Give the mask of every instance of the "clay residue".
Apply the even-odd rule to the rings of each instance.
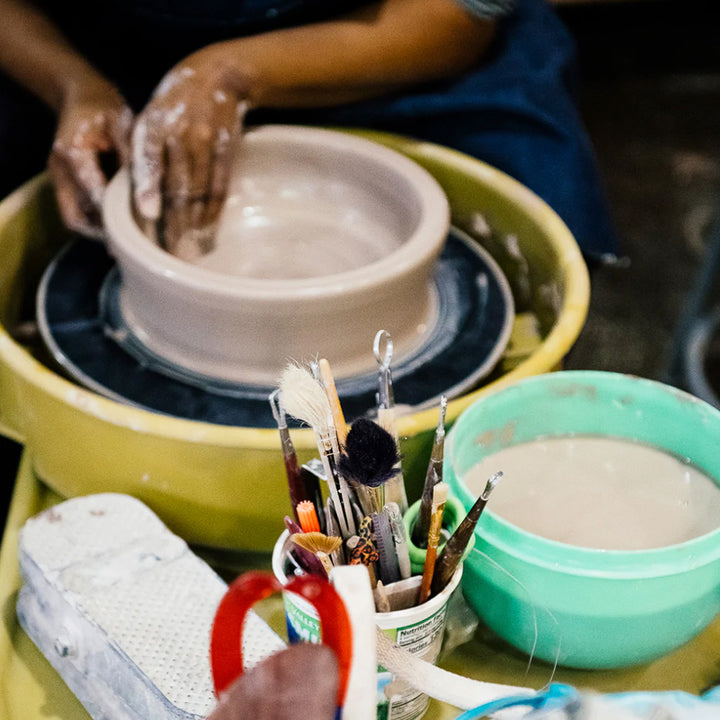
[[[580,383],[568,382],[552,387],[553,394],[560,398],[565,398],[577,396],[585,396],[589,401],[597,401],[597,389],[593,386]]]
[[[473,440],[473,444],[482,447],[489,448],[496,445],[505,446],[511,444],[516,430],[517,421],[513,420],[499,428],[489,429],[477,435]]]

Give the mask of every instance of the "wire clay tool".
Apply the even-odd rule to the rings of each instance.
[[[385,330],[379,330],[374,339],[373,350],[378,365],[377,415],[379,424],[390,433],[399,448],[399,437],[395,415],[395,409],[394,394],[392,382],[391,362],[394,348],[390,333]],[[396,467],[396,474],[388,481],[386,489],[386,501],[396,502],[402,514],[408,510],[408,503],[405,488],[401,461],[399,457]]]

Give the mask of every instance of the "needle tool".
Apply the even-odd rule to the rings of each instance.
[[[469,542],[492,491],[504,475],[501,471],[494,474],[489,478],[483,491],[465,517],[445,544],[437,560],[431,587],[431,595],[435,595],[442,591],[452,578]]]
[[[440,405],[439,418],[435,434],[431,455],[426,474],[417,520],[412,532],[413,543],[418,547],[424,547],[429,531],[434,487],[443,480],[443,467],[445,432],[445,420],[447,405],[447,397],[442,395]]]
[[[389,432],[399,449],[399,438],[395,414],[395,404],[391,369],[390,365],[394,349],[391,334],[385,330],[379,330],[374,338],[373,351],[378,364],[377,414],[379,424]],[[408,506],[400,457],[396,465],[396,474],[388,481],[386,489],[386,500],[396,502],[400,508],[402,514],[406,513]]]
[[[434,486],[430,527],[427,542],[426,554],[418,600],[418,604],[422,604],[430,597],[432,580],[436,561],[444,510],[448,492],[448,485],[442,482]]]

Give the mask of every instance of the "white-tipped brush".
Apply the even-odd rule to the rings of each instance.
[[[332,411],[324,388],[308,369],[293,363],[285,368],[280,379],[280,389],[283,405],[287,413],[309,425],[314,430],[332,501],[335,506],[341,533],[346,539],[355,533],[355,525],[349,500],[344,504],[340,498],[341,479],[337,469],[334,449],[337,445],[337,439],[332,419]]]
[[[284,408],[287,413],[304,422],[318,432],[320,428],[325,428],[329,431],[327,418],[331,413],[330,405],[324,390],[309,370],[299,365],[292,363],[287,365],[281,376],[279,385]]]

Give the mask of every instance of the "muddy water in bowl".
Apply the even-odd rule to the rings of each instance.
[[[481,493],[487,478],[498,468],[503,468],[504,480],[493,493],[492,511],[505,520],[527,531],[551,540],[583,547],[610,550],[642,550],[682,543],[720,528],[720,490],[714,481],[684,458],[669,454],[651,446],[615,438],[596,436],[545,437],[508,447],[487,457],[465,474],[464,480],[469,490],[477,496]]]
[[[202,258],[185,244],[177,257],[166,253],[140,232],[129,211],[129,180],[123,171],[110,182],[103,209],[110,247],[123,276],[119,303],[129,329],[151,352],[199,375],[236,382],[274,385],[288,358],[306,359],[322,349],[338,378],[374,370],[372,340],[380,327],[391,333],[398,358],[416,349],[429,334],[437,318],[437,299],[431,276],[449,229],[449,203],[440,186],[428,172],[401,154],[367,140],[338,132],[303,127],[267,126],[249,130],[241,141],[227,203],[219,222],[214,251]]]

